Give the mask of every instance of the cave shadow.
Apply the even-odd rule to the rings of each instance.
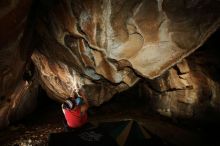
[[[43,90],[40,86],[39,88],[37,104],[37,106],[34,112],[25,117],[21,122],[24,124],[32,126],[30,125],[35,124],[35,125],[39,124],[42,124],[42,121],[46,122],[44,123],[58,124],[62,125],[62,119],[64,118],[62,112],[61,108],[61,104],[58,102],[54,100],[53,100],[49,97],[48,96],[44,89]]]
[[[200,66],[202,70],[201,70],[206,76],[212,80],[217,82],[220,83],[220,75],[219,77],[220,71],[220,49],[219,51],[220,45],[219,39],[220,37],[220,28],[213,33],[201,47],[189,56],[187,58],[190,62],[194,62],[196,65]],[[190,64],[190,69],[195,70],[197,69],[197,67]]]

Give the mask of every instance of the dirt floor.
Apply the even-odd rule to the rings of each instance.
[[[52,105],[48,104],[46,107],[38,108],[37,111],[27,117],[23,120],[15,124],[13,124],[7,128],[0,132],[0,141],[1,145],[12,146],[28,146],[37,145],[41,146],[47,144],[47,138],[49,133],[52,133],[59,132],[63,131],[62,120],[62,114],[58,104],[54,103],[50,104]]]
[[[96,107],[90,108],[89,112],[89,121],[92,123],[97,123],[107,121],[115,121],[123,119],[133,119],[137,121],[142,123],[150,132],[158,137],[162,140],[166,141],[173,145],[181,146],[212,145],[220,145],[220,143],[218,140],[217,134],[214,134],[212,130],[217,131],[216,128],[202,127],[204,125],[197,123],[187,125],[183,121],[166,118],[152,112],[147,109],[144,103],[140,104],[140,102],[125,102],[123,98],[118,98],[110,102],[105,104],[98,108]],[[21,121],[8,127],[0,132],[0,146],[43,146],[48,144],[48,135],[51,133],[64,132],[63,123],[63,117],[62,112],[60,108],[60,104],[50,100],[45,105],[39,105],[36,111]]]

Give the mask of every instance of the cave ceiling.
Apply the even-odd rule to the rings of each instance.
[[[152,79],[158,77],[169,68],[190,54],[203,44],[208,37],[219,27],[220,22],[219,1],[201,1],[203,0],[192,1],[176,0],[178,1],[164,0],[106,0],[94,1],[65,0],[52,3],[49,5],[42,5],[45,11],[41,12],[37,18],[36,31],[40,38],[42,39],[41,44],[33,53],[32,58],[39,71],[42,83],[47,88],[56,96],[63,97],[71,94],[72,84],[75,80],[74,76],[78,76],[83,80],[83,84],[96,88],[96,84],[100,86],[105,94],[119,92],[133,86],[141,77]],[[105,87],[110,87],[107,91]]]

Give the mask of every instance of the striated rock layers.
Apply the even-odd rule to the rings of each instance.
[[[117,92],[123,91],[132,86],[141,78],[145,79],[147,78],[152,79],[159,76],[172,66],[197,49],[220,25],[219,1],[189,1],[179,0],[175,1],[167,0],[131,0],[127,1],[123,0],[106,0],[94,1],[88,0],[84,1],[74,0],[65,0],[57,2],[41,2],[41,10],[37,18],[36,31],[41,39],[41,44],[35,51],[32,56],[33,61],[37,67],[41,81],[42,86],[47,90],[50,95],[60,101],[67,96],[71,95],[75,85],[76,77],[85,87],[89,96],[92,105],[98,105],[111,98]]]
[[[201,87],[199,81],[200,77],[205,80],[204,86],[212,87],[217,89],[217,84],[210,81],[207,85],[207,76],[201,73],[195,74],[191,67],[188,59],[182,60],[192,53],[203,44],[212,33],[217,30],[220,25],[220,4],[219,0],[144,0],[49,0],[36,0],[33,5],[29,14],[31,1],[25,0],[2,0],[0,4],[0,89],[0,95],[1,99],[0,104],[0,128],[8,124],[10,120],[18,118],[19,113],[25,113],[24,110],[19,110],[26,105],[31,105],[31,101],[34,101],[39,81],[41,85],[53,99],[60,101],[71,95],[73,91],[78,89],[79,87],[84,86],[91,105],[99,105],[108,100],[116,93],[126,90],[135,84],[140,80],[146,80],[147,85],[143,85],[146,91],[146,95],[150,95],[155,102],[155,106],[158,111],[170,110],[184,112],[184,110],[180,109],[172,110],[180,106],[171,107],[175,102],[169,102],[170,106],[158,108],[157,104],[164,100],[169,100],[178,96],[179,101],[193,103],[198,97],[198,93]],[[31,63],[30,56],[36,68],[36,73],[31,80],[24,78],[25,70],[29,70]],[[150,92],[160,92],[156,95],[152,94]],[[166,91],[177,90],[176,92],[163,92]],[[190,111],[186,111],[187,115],[191,115]],[[197,90],[193,93],[189,89]],[[177,64],[173,69],[171,67]],[[217,90],[214,91],[218,94]]]

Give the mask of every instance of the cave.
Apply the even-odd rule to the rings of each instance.
[[[68,140],[73,141],[78,139],[71,134],[81,133],[79,138],[86,138],[82,136],[83,129],[78,128],[71,133],[65,131],[65,119],[61,106],[67,99],[82,90],[85,94],[89,107],[87,111],[88,117],[88,122],[94,129],[100,128],[104,135],[96,134],[96,138],[109,137],[115,144],[104,141],[101,145],[117,145],[121,146],[146,145],[174,145],[178,146],[193,145],[220,145],[217,132],[220,126],[220,50],[220,0],[214,0],[91,0],[1,0],[0,6],[0,145],[11,146],[65,145]],[[126,130],[117,133],[110,131],[121,126]],[[86,144],[71,143],[70,145],[95,145],[91,141]],[[60,143],[50,143],[60,138]],[[112,125],[104,130],[108,124]]]

